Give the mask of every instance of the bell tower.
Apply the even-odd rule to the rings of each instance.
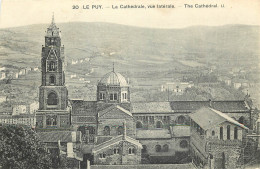
[[[39,88],[39,109],[36,116],[37,120],[37,127],[40,128],[56,127],[59,128],[67,127],[70,125],[68,103],[68,93],[67,89],[65,85],[65,75],[64,73],[65,65],[64,46],[61,46],[61,38],[59,28],[56,26],[53,15],[51,25],[47,29],[45,37],[45,45],[42,46],[41,62],[42,74],[42,82]]]

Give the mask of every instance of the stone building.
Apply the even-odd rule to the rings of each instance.
[[[114,70],[104,75],[97,84],[97,90],[96,101],[72,100],[68,100],[68,91],[65,85],[65,65],[64,46],[61,45],[60,31],[56,26],[53,19],[51,24],[47,30],[45,38],[45,44],[42,48],[41,69],[42,67],[42,82],[39,88],[39,109],[36,113],[36,130],[39,134],[49,136],[57,134],[63,136],[70,135],[74,132],[81,133],[80,141],[73,143],[80,151],[83,155],[83,161],[90,160],[92,164],[117,164],[162,163],[184,163],[190,161],[190,137],[192,137],[190,126],[190,114],[195,111],[203,107],[210,107],[211,112],[220,111],[231,121],[231,125],[239,125],[244,127],[237,128],[238,132],[246,130],[253,127],[251,107],[246,100],[228,101],[179,101],[157,102],[131,102],[130,97],[130,86],[125,78],[119,73]],[[57,145],[57,139],[49,141],[48,145]],[[202,116],[202,121],[206,121],[212,118],[207,116]],[[238,133],[237,138],[241,138]],[[43,139],[44,143],[48,141]],[[212,152],[213,157],[216,155]],[[60,132],[61,129],[64,133]]]
[[[49,128],[47,129],[56,128],[70,128],[70,111],[68,105],[68,93],[67,89],[65,85],[65,78],[64,69],[65,65],[64,61],[65,59],[64,50],[64,46],[61,45],[61,41],[60,32],[55,23],[53,17],[51,25],[47,29],[45,37],[45,44],[42,48],[41,69],[42,67],[42,82],[39,88],[39,109],[36,114],[37,121],[37,125],[38,129],[44,129]]]
[[[208,168],[212,169],[217,168],[239,168],[243,167],[244,159],[244,152],[243,152],[246,147],[246,134],[249,129],[245,126],[223,113],[214,109],[204,107],[190,114],[191,120],[191,130],[190,143],[192,159],[196,165],[202,168]]]

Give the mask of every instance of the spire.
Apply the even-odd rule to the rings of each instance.
[[[52,23],[50,24],[54,25],[55,23],[54,17],[54,13],[53,11],[52,18]]]

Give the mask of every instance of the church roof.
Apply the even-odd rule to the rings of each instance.
[[[160,102],[136,102],[131,103],[132,113],[163,113],[184,112],[192,112],[201,108],[202,107],[211,107],[222,112],[246,112],[250,110],[250,108],[245,100],[238,100],[236,101],[180,101]]]
[[[103,110],[99,112],[98,111],[98,116],[101,117],[106,115],[107,114],[112,112],[112,114],[113,112],[115,117],[113,118],[117,118],[120,117],[120,112],[122,112],[127,115],[131,117],[132,117],[132,113],[127,110],[123,108],[118,105],[112,105]],[[114,115],[110,116],[110,117],[114,117],[112,116]]]
[[[54,14],[52,17],[52,21],[50,25],[47,29],[46,36],[50,37],[55,36],[56,36],[56,37],[60,35],[60,33],[59,29],[56,25],[54,19]]]
[[[96,146],[92,149],[92,152],[95,153],[103,149],[111,146],[115,144],[117,144],[122,141],[126,141],[138,146],[138,147],[142,148],[142,146],[139,142],[139,141],[132,138],[128,136],[125,136],[125,139],[124,136],[125,135],[121,135],[117,136],[111,139],[100,144]]]
[[[216,125],[218,125],[224,122],[229,122],[240,127],[244,129],[249,129],[243,125],[227,115],[217,110],[207,107],[203,107],[201,108],[193,113],[192,113],[189,115],[193,121],[194,121],[202,128],[206,130],[211,128],[212,127]]]
[[[47,143],[47,142],[51,142],[54,143],[52,142],[58,143],[58,141],[63,142],[77,142],[81,141],[81,134],[78,130],[77,132],[73,131],[74,132],[70,131],[52,131],[50,132],[41,132],[37,133],[40,138],[41,141]]]
[[[113,71],[111,72],[110,72],[103,76],[103,77],[99,82],[99,84],[104,85],[109,85],[124,86],[128,86],[128,84],[125,78],[119,73]]]
[[[165,129],[160,129],[156,130],[136,130],[136,138],[139,139],[170,139],[171,137],[171,133],[170,135],[169,130]]]

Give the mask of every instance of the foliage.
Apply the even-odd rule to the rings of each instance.
[[[40,141],[38,137],[34,131],[26,126],[18,125],[1,125],[0,128],[0,168],[7,169],[11,168],[14,169],[48,169],[51,165],[51,161],[49,157],[49,154],[42,143]]]

